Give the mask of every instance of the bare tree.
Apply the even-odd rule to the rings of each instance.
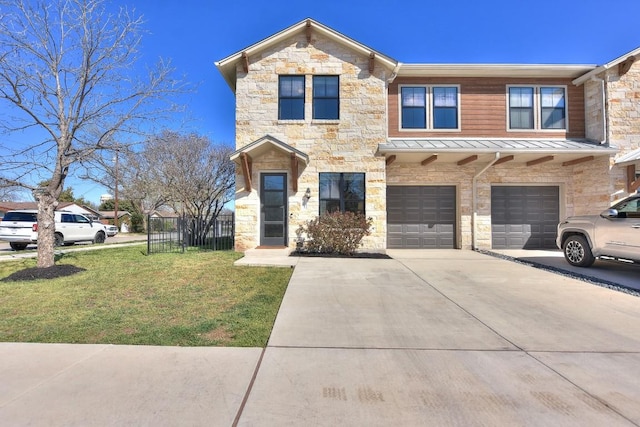
[[[161,134],[148,140],[138,158],[138,179],[129,183],[137,186],[140,194],[153,195],[158,204],[169,204],[178,212],[198,219],[197,233],[192,233],[192,243],[201,241],[211,228],[226,203],[233,199],[235,184],[235,165],[230,159],[232,147],[222,144],[214,144],[206,137],[195,134],[182,134],[166,131]]]
[[[140,122],[156,120],[170,110],[164,102],[169,94],[180,91],[181,85],[172,79],[169,65],[161,61],[142,76],[136,76],[132,69],[138,59],[142,30],[142,19],[126,9],[121,9],[114,15],[107,13],[105,0],[0,0],[0,104],[9,107],[9,113],[0,114],[0,129],[18,134],[30,141],[18,147],[0,146],[5,155],[0,166],[0,186],[15,185],[31,190],[38,201],[38,267],[46,267],[54,265],[54,211],[65,181],[72,167],[81,167],[82,163],[102,150],[113,150],[117,140],[122,148],[127,137],[149,127]],[[39,188],[33,184],[47,179],[49,185]]]

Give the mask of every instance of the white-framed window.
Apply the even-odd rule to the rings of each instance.
[[[417,130],[460,131],[460,89],[459,85],[399,85],[400,130]]]
[[[509,131],[548,130],[568,130],[567,103],[566,96],[567,90],[566,86],[544,85],[512,85],[507,87],[507,127]]]

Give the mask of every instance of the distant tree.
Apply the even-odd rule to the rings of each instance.
[[[140,52],[142,19],[122,7],[116,15],[106,12],[106,0],[0,0],[0,101],[14,113],[0,115],[0,128],[8,132],[30,131],[37,136],[30,142],[18,147],[0,146],[3,156],[0,166],[0,186],[19,186],[33,191],[38,203],[39,233],[37,267],[48,267],[54,265],[54,211],[72,167],[79,166],[102,150],[124,150],[123,135],[139,134],[141,129],[149,129],[143,123],[151,124],[169,110],[161,100],[183,88],[170,78],[171,68],[161,61],[155,68],[148,70],[145,78],[139,79],[132,71]],[[48,180],[48,186],[38,188],[31,184],[34,176]]]
[[[193,227],[194,233],[190,233],[194,243],[203,239],[224,207],[234,197],[235,181],[235,167],[229,156],[233,151],[230,146],[223,144],[214,144],[206,137],[195,134],[181,134],[176,132],[167,131],[148,140],[139,154],[135,157],[138,167],[135,178],[129,183],[137,188],[141,195],[152,195],[158,204],[156,208],[164,204],[171,206],[177,213],[184,213],[194,218],[199,218],[200,223]]]

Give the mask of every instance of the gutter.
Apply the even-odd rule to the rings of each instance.
[[[473,177],[472,182],[472,225],[471,229],[472,233],[472,249],[477,250],[476,238],[477,234],[477,179],[482,175],[492,166],[500,159],[501,153],[499,152],[495,152],[495,158],[490,162],[479,172]]]

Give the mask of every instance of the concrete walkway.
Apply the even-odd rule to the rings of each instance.
[[[299,258],[266,349],[195,348],[18,344],[0,344],[0,425],[233,425],[252,426],[347,425],[351,426],[424,425],[640,426],[640,298],[523,265],[470,251],[446,251],[389,251],[393,259],[355,259]]]

